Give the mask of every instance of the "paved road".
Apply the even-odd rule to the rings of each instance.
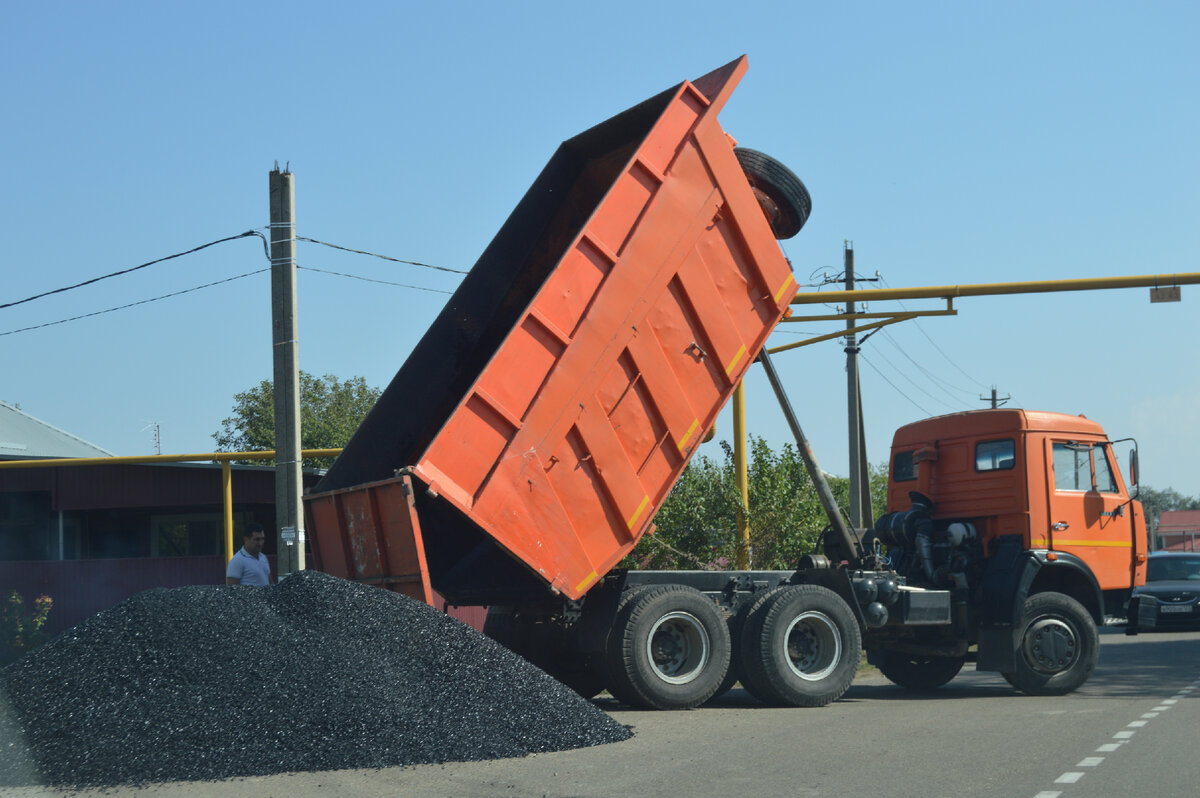
[[[1200,719],[1200,632],[1127,637],[1117,629],[1103,632],[1100,667],[1084,688],[1067,697],[1033,698],[1016,694],[999,676],[967,671],[932,697],[915,697],[871,672],[860,677],[842,701],[818,710],[764,708],[737,689],[713,706],[689,712],[637,712],[603,700],[597,703],[636,732],[634,739],[617,744],[519,759],[381,770],[285,775],[211,783],[172,784],[146,790],[114,789],[82,795],[135,796],[315,798],[319,796],[491,798],[495,796],[548,796],[554,798],[612,798],[616,796],[856,795],[895,798],[966,795],[1011,798],[1120,798],[1138,794],[1167,798],[1200,795],[1200,759],[1194,754]],[[0,790],[0,796],[43,796],[56,794],[38,789]]]

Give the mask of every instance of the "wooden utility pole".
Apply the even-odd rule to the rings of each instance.
[[[273,395],[274,399],[276,465],[275,480],[278,579],[305,568],[301,470],[300,435],[297,304],[293,175],[288,171],[281,171],[277,167],[269,173],[272,288]]]

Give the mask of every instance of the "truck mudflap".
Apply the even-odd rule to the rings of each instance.
[[[716,118],[748,66],[744,56],[694,81],[686,81],[563,143],[409,357],[311,496],[316,566],[342,577],[386,580],[398,575],[387,556],[393,544],[340,540],[370,529],[370,498],[349,499],[348,491],[360,490],[390,502],[399,497],[383,484],[405,469],[415,496],[401,505],[413,520],[395,529],[421,529],[422,538],[406,548],[424,551],[433,588],[453,603],[496,603],[548,589],[577,600],[635,546],[692,454],[790,304],[798,286],[733,146]],[[358,515],[324,507],[333,492]]]
[[[1096,625],[1103,625],[1103,594],[1094,574],[1083,560],[1069,553],[1025,549],[1021,535],[1000,537],[984,574],[978,643],[977,670],[1010,673],[1018,666],[1018,651],[1022,644],[1020,627],[1026,602],[1033,593],[1050,591],[1073,597],[1081,604]]]

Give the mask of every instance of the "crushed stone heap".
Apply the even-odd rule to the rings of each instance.
[[[270,587],[200,586],[146,591],[90,618],[0,672],[0,786],[35,784],[87,787],[489,759],[597,745],[630,738],[630,731],[547,675],[464,624],[410,598],[307,570]]]

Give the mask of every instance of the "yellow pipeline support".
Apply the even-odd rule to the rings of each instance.
[[[184,462],[220,462],[222,471],[222,495],[225,556],[227,560],[233,557],[233,528],[231,460],[269,460],[275,458],[275,450],[251,452],[222,452],[218,453],[80,458],[61,458],[26,460],[0,461],[0,469],[67,467],[128,464],[146,464]],[[308,449],[300,451],[303,458],[334,457],[340,454],[341,448],[327,449]]]
[[[0,469],[9,468],[33,468],[131,464],[146,464],[180,462],[221,462],[241,460],[269,460],[275,458],[275,450],[247,452],[226,452],[195,454],[96,457],[92,458],[57,458],[22,460],[0,461]],[[303,458],[334,457],[341,453],[341,448],[332,449],[307,449],[300,452]]]
[[[1189,284],[1200,284],[1200,273],[1170,274],[1006,283],[856,290],[804,293],[795,295],[790,304],[810,304],[855,301],[869,301],[999,295],[1144,287],[1165,287]]]
[[[232,557],[234,552],[233,547],[232,485],[231,465],[228,460],[221,461],[222,473],[223,520],[225,559],[227,563]]]
[[[914,313],[899,313],[890,315],[887,319],[855,327],[849,330],[844,329],[837,332],[814,337],[768,349],[768,354],[773,354],[834,339],[846,337],[848,333],[856,333],[882,327],[915,318],[920,314]]]
[[[740,382],[735,389],[733,396],[733,426],[735,478],[739,489],[740,501],[737,518],[738,546],[736,556],[736,569],[748,571],[750,558],[750,531],[748,519],[748,495],[747,442],[745,416],[745,395],[744,382]]]

